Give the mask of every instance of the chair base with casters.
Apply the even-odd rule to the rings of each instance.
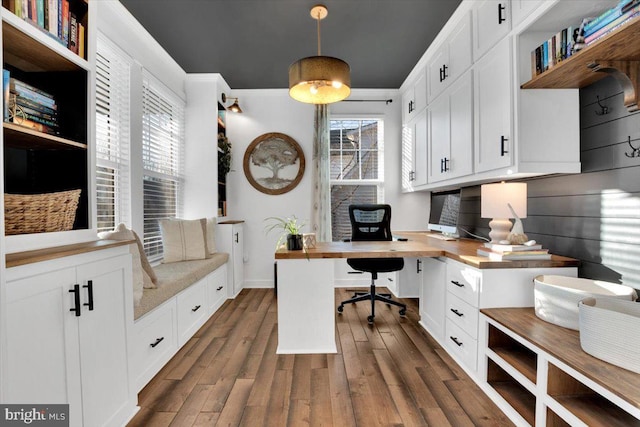
[[[371,302],[371,313],[367,318],[368,324],[373,324],[375,316],[375,301],[380,301],[388,305],[392,305],[400,307],[399,315],[404,316],[406,313],[406,305],[391,299],[391,294],[377,294],[376,289],[375,280],[377,280],[377,275],[378,271],[371,271],[372,279],[370,287],[370,292],[365,293],[361,292],[356,292],[353,298],[341,302],[337,309],[338,313],[342,313],[345,304],[354,303],[361,301],[370,300]],[[404,263],[402,259],[401,258],[393,261]],[[348,261],[351,265],[350,261],[358,261],[349,259]]]

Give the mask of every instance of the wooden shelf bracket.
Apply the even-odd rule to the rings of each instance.
[[[624,94],[624,104],[629,112],[637,111],[640,107],[639,103],[640,87],[640,61],[612,60],[597,60],[587,66],[593,71],[605,73],[611,76],[619,83],[623,90]]]

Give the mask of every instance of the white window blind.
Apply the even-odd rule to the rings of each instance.
[[[351,226],[348,211],[349,204],[368,204],[384,202],[384,133],[383,120],[373,118],[371,119],[331,119],[330,124],[330,151],[331,207],[332,239],[337,242],[351,237]]]
[[[130,168],[130,69],[131,59],[116,47],[100,36],[97,43],[96,68],[96,184],[97,206],[97,231],[111,230],[120,222],[130,224]]]
[[[181,200],[182,168],[184,144],[184,113],[185,103],[146,71],[143,71],[143,94],[142,151],[144,175],[143,191],[144,215],[144,235],[143,240],[145,251],[150,260],[159,260],[162,256],[162,238],[158,220],[181,216]]]

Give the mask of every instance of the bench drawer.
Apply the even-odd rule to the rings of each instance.
[[[178,349],[176,325],[176,308],[175,299],[171,299],[134,323],[133,346],[133,371],[136,376],[136,391],[142,389],[171,358]]]
[[[217,269],[207,277],[207,296],[209,311],[209,313],[214,313],[224,302],[227,298],[227,268],[226,264]]]
[[[178,346],[182,347],[206,321],[208,318],[207,291],[207,278],[205,277],[177,295]]]

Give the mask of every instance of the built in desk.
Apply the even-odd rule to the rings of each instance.
[[[334,259],[347,258],[432,257],[448,257],[477,268],[507,268],[562,267],[577,266],[579,262],[573,259],[554,255],[551,260],[490,262],[488,258],[475,256],[476,250],[483,242],[466,239],[461,239],[454,241],[443,241],[428,237],[429,232],[395,232],[394,236],[407,238],[407,241],[357,242],[318,242],[315,248],[304,251],[289,251],[282,248],[276,251],[278,290],[278,341],[277,354],[336,353],[335,328]]]

